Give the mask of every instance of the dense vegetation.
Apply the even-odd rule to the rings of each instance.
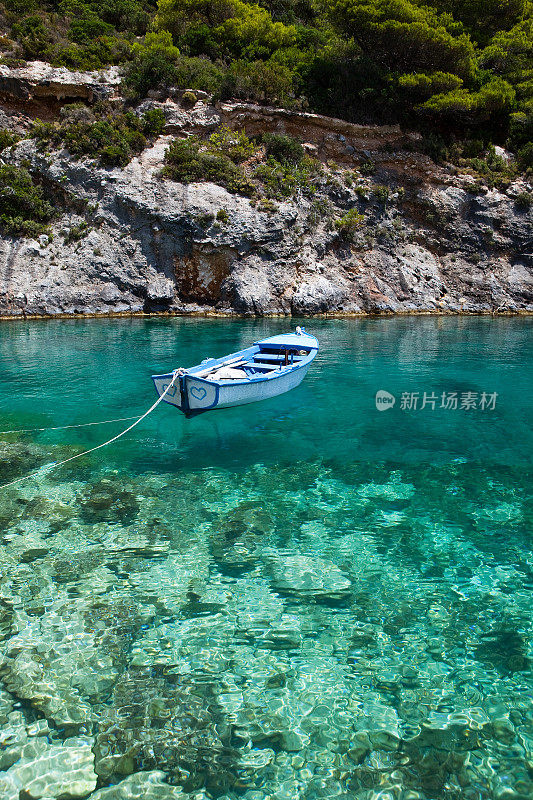
[[[163,112],[159,109],[151,109],[140,117],[131,111],[125,112],[108,108],[105,103],[99,103],[92,110],[81,104],[66,105],[61,112],[61,119],[59,123],[42,122],[37,120],[33,125],[30,135],[37,140],[39,148],[43,150],[65,146],[74,157],[88,156],[95,158],[104,166],[125,166],[136,153],[142,152],[152,138],[160,134],[163,129],[165,120]]]
[[[0,165],[0,226],[7,233],[19,236],[36,236],[47,231],[47,224],[54,218],[54,209],[52,204],[46,199],[42,188],[34,182],[33,178],[26,168],[9,165]]]
[[[310,179],[319,174],[321,168],[319,162],[306,156],[301,144],[289,136],[266,134],[255,141],[250,140],[244,133],[222,126],[205,141],[195,137],[174,140],[166,152],[163,176],[180,182],[211,181],[226,187],[229,191],[251,197],[255,200],[276,199],[281,200],[295,196],[299,193],[312,194],[315,188]]]
[[[113,63],[126,63],[125,89],[132,96],[144,96],[149,89],[173,84],[183,88],[204,89],[220,97],[239,97],[311,108],[319,112],[361,122],[400,122],[433,133],[426,140],[433,155],[444,155],[452,142],[480,142],[479,150],[491,142],[505,144],[519,152],[522,167],[532,166],[533,92],[533,2],[526,0],[431,0],[431,5],[415,0],[158,0],[107,0],[4,0],[3,21],[7,36],[2,42],[6,60],[39,58],[70,67],[91,68]]]

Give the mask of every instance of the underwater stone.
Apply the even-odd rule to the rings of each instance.
[[[364,485],[357,490],[357,494],[362,498],[366,499],[377,498],[382,498],[386,500],[406,500],[411,498],[415,492],[415,488],[413,485],[404,483],[399,480],[394,480],[389,483],[383,484],[377,484],[373,483]]]
[[[134,493],[119,479],[113,480],[105,478],[92,486],[85,492],[80,501],[81,509],[81,516],[86,522],[93,523],[102,521],[117,522],[124,524],[132,523],[140,509],[140,505]]]
[[[38,736],[46,736],[50,733],[50,729],[48,723],[45,719],[40,719],[28,725],[26,729],[29,737]]]
[[[224,744],[219,734],[220,712],[215,720],[209,700],[203,697],[192,682],[176,681],[176,676],[170,674],[167,679],[161,670],[130,668],[115,686],[110,704],[101,707],[95,751],[96,757],[96,771],[102,779],[112,779],[140,770],[164,769],[172,783],[184,784],[186,790],[189,780],[196,786],[204,784],[219,786],[224,782],[235,783],[235,776],[231,774],[230,763],[233,757],[233,749]]]
[[[208,575],[208,563],[206,554],[197,546],[195,542],[191,542],[187,550],[178,556],[173,554],[168,556],[164,561],[156,561],[150,565],[148,569],[139,571],[131,571],[129,575],[129,582],[134,586],[137,597],[143,605],[150,603],[162,610],[167,614],[177,614],[186,602],[192,585]]]
[[[301,621],[295,615],[283,614],[280,618],[271,622],[270,627],[263,640],[265,646],[269,645],[274,648],[284,649],[285,648],[289,649],[298,647],[302,641]]]
[[[18,442],[12,443],[4,442],[0,442],[0,482],[2,484],[21,476],[36,468],[44,459],[44,453],[40,449],[33,445],[29,445]]]
[[[350,744],[350,747],[347,752],[348,757],[357,764],[361,763],[370,751],[372,747],[367,731],[359,731]]]
[[[166,783],[166,776],[164,772],[157,770],[152,771],[140,772],[129,776],[116,785],[100,789],[91,794],[87,800],[186,800],[190,795],[185,795],[181,789]]]
[[[50,569],[50,573],[57,583],[61,584],[79,580],[83,576],[103,564],[106,558],[106,554],[99,548],[90,548],[79,552],[70,552],[55,558]]]
[[[321,558],[302,555],[289,555],[284,557],[272,556],[268,558],[268,563],[274,588],[287,593],[292,593],[306,597],[329,599],[338,599],[347,595],[351,588],[351,582],[334,563]]]
[[[9,714],[13,711],[14,701],[13,697],[0,686],[0,724],[3,725],[7,723]],[[2,608],[2,604],[0,602],[0,609]]]
[[[79,604],[74,605],[68,596],[60,596],[51,609],[41,617],[37,617],[20,614],[19,628],[20,632],[6,643],[3,656],[0,662],[0,673],[7,688],[20,698],[30,700],[33,705],[57,725],[80,725],[93,718],[89,700],[109,691],[118,675],[109,656],[97,648],[94,636],[88,629],[83,618],[83,606]]]
[[[250,750],[241,755],[238,762],[239,767],[249,770],[255,770],[264,768],[274,760],[275,756],[275,752],[271,749],[256,749]]]
[[[67,799],[85,796],[95,789],[97,780],[94,770],[94,756],[91,748],[93,740],[83,737],[67,739],[60,745],[51,745],[41,738],[37,738],[29,742],[22,751],[20,760],[6,772],[16,786],[33,800],[48,797]]]
[[[310,743],[310,737],[303,733],[295,731],[285,731],[281,734],[280,741],[281,747],[288,752],[297,752],[302,750]]]
[[[6,770],[20,759],[23,748],[28,739],[24,716],[21,712],[17,711],[9,714],[8,719],[8,724],[3,726],[0,732],[0,770]]]
[[[20,787],[8,773],[0,773],[0,795],[3,800],[19,800],[20,796]]]
[[[271,529],[273,522],[270,514],[262,500],[247,500],[230,509],[225,509],[217,516],[210,539],[210,548],[213,557],[223,571],[228,569],[231,571],[248,569],[256,563],[259,553],[259,545],[262,539]]]

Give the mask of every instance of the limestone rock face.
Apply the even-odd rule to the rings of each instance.
[[[30,62],[19,68],[11,68],[0,64],[0,95],[7,100],[17,100],[27,102],[34,100],[54,100],[70,102],[77,100],[84,100],[90,102],[112,96],[115,92],[121,80],[119,69],[115,66],[108,69],[89,72],[73,71],[63,67],[53,67],[48,62],[35,61]]]
[[[30,164],[31,172],[59,195],[67,191],[72,202],[52,228],[53,237],[42,235],[37,241],[0,237],[0,316],[153,313],[288,314],[446,312],[516,312],[533,310],[532,214],[515,200],[533,187],[518,179],[505,192],[493,189],[480,193],[472,177],[438,165],[417,150],[417,134],[405,134],[396,126],[357,125],[313,114],[238,103],[210,104],[203,94],[193,107],[184,107],[175,91],[170,97],[144,100],[136,112],[162,108],[166,119],[165,134],[124,168],[103,168],[89,160],[73,160],[66,151],[42,154],[29,139],[3,151],[3,161]],[[268,130],[296,136],[326,166],[310,197],[299,194],[266,207],[211,183],[180,184],[160,178],[166,149],[173,136],[207,135],[221,123],[254,135]],[[76,73],[37,62],[17,70],[0,65],[1,125],[22,132],[44,104],[57,104],[83,98],[86,102],[116,93],[120,77],[115,67],[100,73]],[[342,219],[351,210],[364,215],[364,224],[351,236],[343,236]],[[372,162],[376,170],[370,179],[353,172],[365,162]],[[85,223],[87,235],[70,240],[67,233]],[[378,198],[385,185],[389,199]]]

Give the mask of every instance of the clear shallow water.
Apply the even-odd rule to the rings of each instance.
[[[21,700],[24,725],[41,716],[48,720],[47,746],[59,746],[74,733],[86,737],[94,755],[99,787],[116,783],[132,772],[159,769],[193,797],[300,798],[523,798],[532,794],[531,497],[533,346],[531,319],[404,318],[366,321],[313,320],[306,327],[320,339],[321,351],[301,388],[268,402],[204,415],[189,421],[163,405],[124,440],[87,458],[3,491],[0,501],[3,558],[0,597],[4,603],[2,676],[6,713]],[[288,329],[285,320],[246,321],[157,319],[4,323],[0,328],[0,429],[70,424],[142,413],[155,399],[149,375],[239,349],[253,340]],[[0,468],[1,482],[104,440],[119,430],[118,426],[6,436]],[[495,408],[441,408],[441,398],[455,392],[460,400],[471,391],[477,404],[495,394]],[[394,408],[378,412],[374,397],[379,389],[396,396]],[[402,409],[402,393],[419,393],[418,409]]]

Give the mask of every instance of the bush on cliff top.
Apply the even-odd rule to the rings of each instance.
[[[291,0],[259,0],[145,0],[4,0],[6,25],[17,46],[6,58],[41,58],[67,67],[92,68],[114,63],[125,64],[125,89],[138,98],[153,88],[173,85],[183,89],[204,89],[225,100],[232,97],[258,102],[303,108],[360,123],[398,122],[439,136],[447,147],[458,139],[481,138],[485,149],[490,142],[505,144],[517,152],[528,146],[533,135],[533,88],[530,75],[533,55],[533,0],[428,0]]]
[[[45,0],[41,2],[34,0],[4,0],[7,23],[11,25],[10,36],[17,44],[16,56],[28,59],[42,59],[56,65],[77,69],[94,69],[110,64],[117,64],[129,60],[132,36],[144,35],[156,8],[150,0]]]
[[[143,43],[135,43],[132,48],[133,57],[126,70],[124,82],[126,90],[134,97],[145,97],[149,89],[158,89],[170,85],[174,82],[176,74],[176,63],[180,54],[178,48],[173,45],[171,35],[166,31],[156,33],[152,32],[147,34]]]

